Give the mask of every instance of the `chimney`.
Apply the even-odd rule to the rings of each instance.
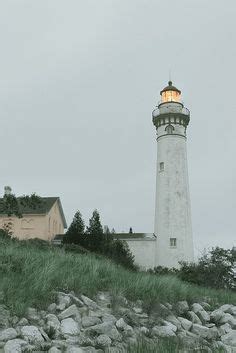
[[[6,195],[10,195],[12,190],[10,186],[5,186],[4,189],[4,194]]]

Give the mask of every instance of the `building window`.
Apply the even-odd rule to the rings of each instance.
[[[164,162],[160,162],[159,167],[159,171],[162,172],[164,171]]]
[[[172,248],[176,248],[177,246],[177,238],[170,238],[170,247]]]
[[[172,125],[168,125],[165,129],[168,135],[169,134],[173,134],[174,128]]]

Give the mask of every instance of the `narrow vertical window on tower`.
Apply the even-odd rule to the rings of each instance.
[[[160,162],[159,167],[159,171],[162,172],[164,171],[164,162]]]
[[[174,128],[172,125],[168,125],[165,130],[166,130],[167,134],[173,134]]]
[[[177,239],[175,238],[170,238],[170,247],[172,248],[176,248],[177,246]]]

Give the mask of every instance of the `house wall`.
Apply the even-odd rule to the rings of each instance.
[[[145,238],[147,239],[128,239],[124,240],[126,241],[128,245],[130,250],[134,256],[135,258],[135,263],[137,263],[141,268],[146,269],[152,268],[156,266],[155,260],[156,258],[156,239],[149,239]]]
[[[58,202],[57,200],[47,215],[34,215],[36,214],[23,215],[23,218],[13,217],[8,217],[0,216],[0,228],[4,228],[4,224],[10,223],[11,221],[12,225],[11,229],[14,236],[22,240],[23,239],[37,238],[42,239],[48,241],[52,240],[56,234],[60,233],[60,234],[64,233],[64,229],[63,222],[60,212]]]

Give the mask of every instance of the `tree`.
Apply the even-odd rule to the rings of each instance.
[[[103,228],[100,221],[100,217],[99,212],[95,209],[93,212],[92,216],[89,220],[89,226],[87,228],[86,232],[87,234],[96,235],[98,236],[103,234]]]
[[[72,222],[67,231],[66,234],[72,236],[76,236],[84,234],[85,226],[84,222],[81,215],[80,211],[77,211],[74,216]]]
[[[34,193],[29,196],[25,195],[18,197],[11,193],[7,194],[5,193],[2,200],[1,205],[1,213],[5,213],[8,217],[15,216],[22,218],[22,208],[27,207],[31,208],[36,209],[38,205],[42,202],[41,198]]]

